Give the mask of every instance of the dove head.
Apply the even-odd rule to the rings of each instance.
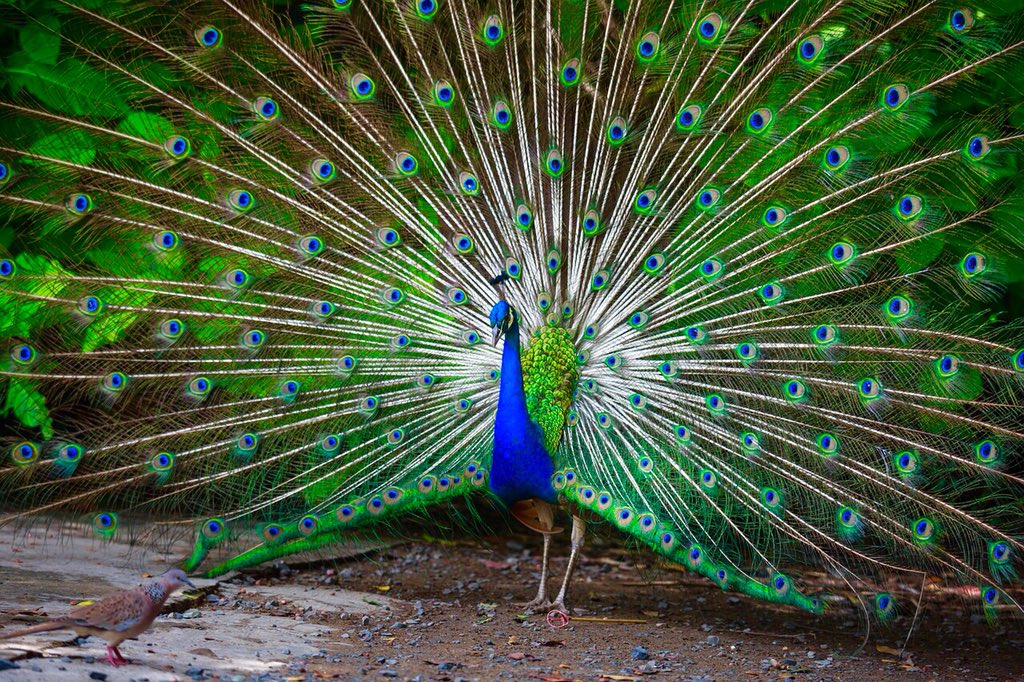
[[[174,568],[167,571],[161,575],[161,581],[168,587],[168,593],[181,587],[190,587],[194,589],[196,587],[182,569]]]

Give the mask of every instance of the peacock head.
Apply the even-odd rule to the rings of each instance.
[[[519,318],[517,311],[505,300],[499,300],[493,307],[490,313],[490,322],[492,329],[492,342],[496,345],[502,335],[508,332],[518,326]]]

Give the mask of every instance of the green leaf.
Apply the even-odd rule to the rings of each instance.
[[[19,34],[19,43],[23,50],[30,55],[33,61],[43,64],[56,65],[62,39],[59,34],[60,24],[56,16],[50,15],[42,15],[22,28]]]
[[[32,428],[39,428],[43,439],[51,439],[54,433],[52,420],[46,407],[44,396],[36,390],[35,383],[25,379],[12,377],[9,382],[6,399],[3,409],[3,415],[13,414],[24,426]]]
[[[11,65],[7,70],[9,74],[25,76],[24,88],[52,110],[79,116],[91,115],[103,117],[110,117],[126,113],[129,108],[122,95],[113,87],[103,73],[76,59],[67,59],[56,65],[33,63],[25,65]]]
[[[117,127],[120,132],[156,143],[162,143],[174,134],[174,127],[164,117],[146,112],[132,112],[125,117]]]
[[[33,143],[29,148],[29,152],[38,155],[82,165],[90,165],[96,156],[94,140],[80,129],[70,128],[44,137]],[[27,165],[42,165],[47,162],[35,159],[27,158],[23,162]]]

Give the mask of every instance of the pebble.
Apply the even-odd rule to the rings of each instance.
[[[632,649],[631,655],[634,660],[646,660],[650,659],[650,653],[645,647],[641,646],[637,646]]]
[[[180,617],[183,619],[195,619],[201,617],[201,612],[195,608],[191,608],[181,613]]]
[[[101,682],[107,680],[107,674],[102,672],[94,671],[89,672],[89,679],[101,681]]]
[[[709,635],[706,640],[706,643],[710,646],[718,646],[720,643],[720,638],[715,635]]]

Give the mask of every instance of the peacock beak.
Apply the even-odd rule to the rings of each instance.
[[[492,327],[492,344],[496,346],[502,335],[503,331],[501,325],[496,326]]]

